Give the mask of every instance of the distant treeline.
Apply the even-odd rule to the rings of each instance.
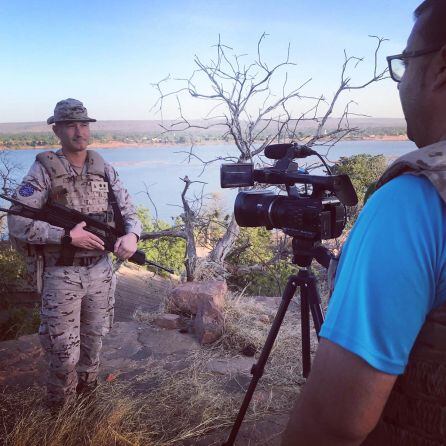
[[[116,142],[127,144],[178,144],[203,143],[217,141],[230,142],[230,138],[222,134],[198,134],[181,132],[161,134],[135,133],[105,132],[92,132],[91,143],[106,144]],[[0,148],[14,149],[27,148],[33,148],[57,146],[58,141],[55,135],[51,132],[29,133],[0,134]],[[400,136],[406,134],[406,128],[374,127],[362,129],[360,131],[351,133],[347,139],[360,139],[365,137],[378,136]],[[312,136],[312,132],[303,130],[297,133],[294,138],[290,136],[290,139],[306,140],[304,139]],[[258,140],[263,141],[269,135],[265,134],[259,135]]]
[[[91,143],[98,143],[103,144],[115,142],[119,142],[125,144],[156,144],[171,143],[184,144],[211,141],[217,141],[226,140],[222,136],[214,135],[172,134],[156,135],[152,135],[145,133],[127,133],[93,132],[91,136]],[[31,148],[58,146],[58,140],[53,133],[28,133],[0,134],[0,147],[10,149]]]
[[[7,148],[34,148],[42,146],[49,146],[56,145],[58,141],[55,135],[50,133],[26,133],[22,134],[0,134],[0,145]]]

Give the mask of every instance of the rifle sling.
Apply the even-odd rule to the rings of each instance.
[[[125,225],[124,220],[114,192],[109,179],[107,173],[105,173],[105,179],[108,185],[108,197],[109,203],[112,207],[113,210],[116,229],[120,236],[125,235]]]

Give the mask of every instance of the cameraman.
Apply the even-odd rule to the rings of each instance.
[[[389,58],[390,74],[397,83],[407,125],[407,135],[420,149],[397,160],[385,173],[378,184],[379,188],[366,204],[343,250],[336,277],[335,288],[321,333],[321,340],[309,379],[291,414],[289,423],[283,437],[283,446],[342,445],[446,445],[446,439],[446,239],[446,0],[426,0],[415,10],[415,23],[403,54]]]

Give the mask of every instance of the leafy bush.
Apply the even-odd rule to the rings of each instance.
[[[284,260],[280,260],[260,270],[254,270],[246,274],[238,275],[234,275],[229,278],[229,284],[238,289],[243,289],[247,295],[254,296],[280,296],[283,292],[289,275],[297,272],[296,266],[295,266]]]
[[[38,308],[17,308],[14,302],[13,290],[17,288],[18,282],[23,282],[26,277],[26,267],[23,259],[16,251],[11,248],[7,242],[0,243],[0,301],[1,305],[0,330],[0,341],[17,338],[23,335],[28,334],[36,333],[39,325],[39,312]]]
[[[139,245],[139,249],[143,250],[146,254],[147,259],[158,263],[162,265],[173,269],[178,275],[185,269],[184,264],[184,260],[186,243],[184,239],[175,237],[163,237],[158,239],[142,241]],[[142,224],[144,232],[152,232],[171,228],[172,226],[162,220],[154,221],[148,209],[142,207],[138,209],[138,215]],[[156,270],[156,272],[161,274],[160,270]]]
[[[376,182],[387,168],[387,161],[384,155],[359,154],[349,157],[341,157],[335,166],[331,167],[334,174],[347,174],[351,180],[358,197],[358,206],[349,208],[347,214],[349,223],[347,227],[351,227],[355,221],[365,201],[373,190]]]
[[[384,155],[380,154],[381,155],[358,154],[350,157],[341,157],[332,170],[334,174],[347,174],[350,178],[357,194],[360,205],[363,205],[365,193],[372,183],[376,182],[386,169],[387,165],[387,161]]]
[[[17,308],[10,305],[9,309],[3,312],[4,316],[0,322],[0,341],[15,339],[21,336],[29,334],[37,333],[40,322],[39,308],[37,306],[31,309],[23,307],[21,308]]]
[[[0,298],[4,299],[4,296],[10,289],[14,287],[17,282],[25,277],[26,273],[26,269],[25,264],[21,256],[5,242],[0,245]]]
[[[247,295],[254,295],[277,296],[282,294],[285,285],[288,277],[291,273],[296,271],[295,267],[286,260],[271,261],[276,256],[279,246],[283,244],[283,238],[275,239],[280,233],[269,231],[262,227],[258,228],[241,228],[240,233],[232,253],[228,256],[227,261],[232,267],[233,274],[228,279],[228,283],[231,288],[240,290],[244,289]]]

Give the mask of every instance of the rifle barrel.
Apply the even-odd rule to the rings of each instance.
[[[174,274],[174,270],[168,268],[156,263],[157,262],[151,262],[153,261],[146,260],[145,263],[146,264],[150,266],[153,266],[163,270],[170,273],[170,274]]]

